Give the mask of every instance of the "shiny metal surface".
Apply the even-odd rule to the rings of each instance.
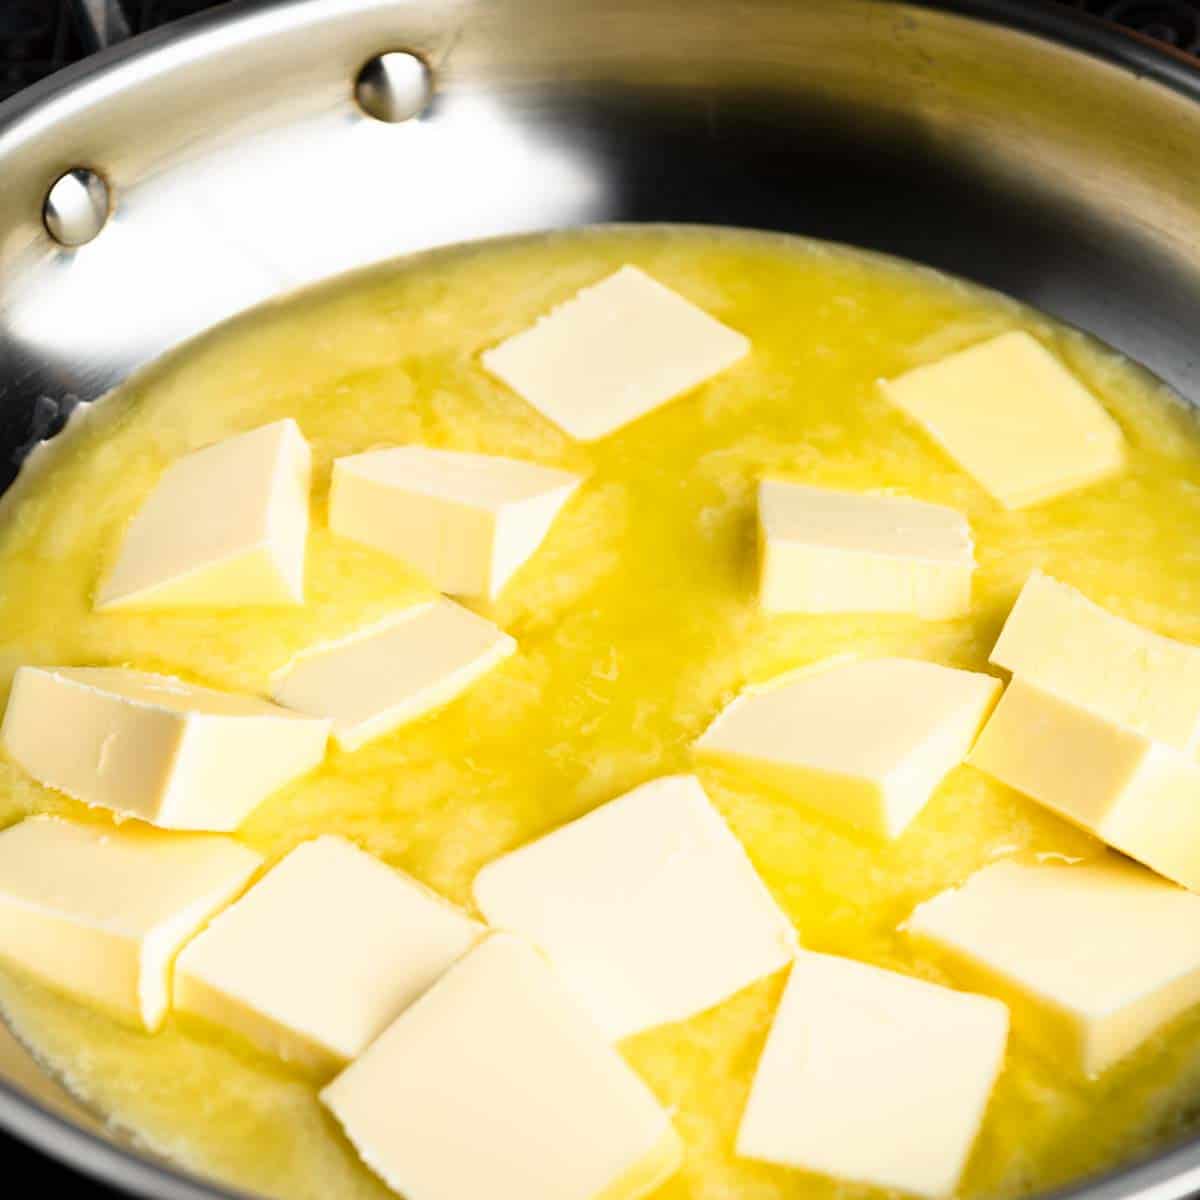
[[[1100,335],[1200,403],[1200,77],[1193,66],[1066,11],[994,0],[907,4],[869,0],[592,0],[285,0],[242,4],[125,42],[0,106],[0,474],[10,475],[34,441],[53,432],[76,402],[95,400],[143,364],[221,319],[345,269],[449,241],[604,220],[712,222],[791,230],[904,255],[1000,288]],[[198,1198],[222,1195],[52,1114],[53,1092],[29,1103],[28,1062],[23,1082],[0,1050],[0,1125],[138,1195]],[[67,251],[47,233],[42,206],[52,182],[82,162],[102,173],[120,200],[100,237]],[[419,120],[373,120],[359,107],[361,66],[387,51],[409,51],[429,65],[436,95]],[[1095,1200],[1179,1200],[1200,1190],[1200,1143],[1192,1142],[1071,1193]]]
[[[43,206],[43,222],[50,237],[62,247],[79,247],[93,240],[103,228],[110,214],[111,198],[107,182],[96,172],[87,168],[75,168],[61,175],[50,187]]]
[[[355,96],[360,108],[369,116],[387,123],[398,123],[412,119],[424,111],[432,100],[433,88],[432,73],[422,59],[412,53],[395,51],[378,55],[369,60],[359,73],[355,85]]]

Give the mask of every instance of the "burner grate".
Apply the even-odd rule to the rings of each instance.
[[[1072,6],[1123,26],[1154,40],[1200,57],[1200,4],[1195,0],[1069,0]]]
[[[0,100],[86,55],[86,46],[70,0],[0,0]],[[121,7],[133,32],[137,33],[216,6],[218,0],[123,0]]]
[[[77,31],[69,17],[65,3],[40,3],[35,0],[8,0],[0,5],[0,99],[10,95],[81,56],[82,52]]]

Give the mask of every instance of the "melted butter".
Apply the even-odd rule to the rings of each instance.
[[[689,768],[689,744],[740,686],[839,652],[917,655],[980,670],[1026,573],[1039,566],[1117,611],[1176,637],[1200,643],[1200,438],[1195,420],[1149,377],[1102,347],[998,296],[905,264],[781,237],[661,228],[592,231],[438,252],[278,304],[209,335],[104,402],[53,445],[7,500],[0,529],[0,689],[20,662],[133,665],[235,690],[263,691],[269,674],[314,640],[339,636],[430,593],[423,581],[396,561],[331,536],[323,520],[331,459],[379,445],[407,441],[522,457],[589,475],[546,543],[489,613],[520,640],[522,652],[449,707],[351,755],[333,750],[322,769],[268,801],[243,829],[244,840],[274,857],[317,832],[340,832],[465,905],[474,873],[494,857],[657,774]],[[107,1119],[186,1165],[250,1189],[297,1199],[383,1197],[316,1100],[317,1084],[212,1033],[172,1024],[150,1039],[4,972],[0,1000],[21,1037]],[[1002,854],[1075,859],[1095,852],[1095,842],[966,766],[955,770],[905,837],[892,844],[867,841],[766,790],[709,770],[704,782],[809,946],[948,982],[954,979],[895,932],[914,905]],[[315,451],[314,521],[303,610],[96,615],[90,600],[129,517],[171,459],[212,440],[289,415],[297,418]],[[753,356],[700,391],[595,445],[573,444],[478,368],[477,353],[625,261],[634,262],[753,338]],[[1130,466],[1120,478],[1022,513],[1005,513],[875,392],[874,381],[1016,326],[1044,338],[1111,408],[1131,443]],[[753,491],[763,470],[838,488],[888,488],[968,512],[980,562],[971,617],[931,625],[902,617],[762,617],[754,599]],[[1015,1039],[963,1188],[964,1195],[1009,1195],[1048,1186],[1125,1158],[1182,1129],[1200,1098],[1200,1015],[1185,1019],[1096,1083],[1070,1075]],[[689,1158],[658,1200],[841,1200],[870,1190],[735,1159],[732,1140],[781,982],[773,978],[694,1020],[639,1036],[624,1049],[677,1118]],[[0,824],[45,809],[82,816],[79,808],[0,763]]]

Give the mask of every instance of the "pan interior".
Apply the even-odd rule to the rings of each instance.
[[[239,835],[272,857],[317,833],[339,832],[465,905],[474,873],[492,858],[657,775],[692,768],[688,745],[738,687],[837,653],[913,655],[980,670],[1024,576],[1039,566],[1127,616],[1182,639],[1200,643],[1200,563],[1189,547],[1200,518],[1200,433],[1194,415],[1152,377],[1102,345],[1002,296],[900,261],[782,235],[664,226],[603,228],[479,244],[404,259],[236,320],[161,363],[74,422],[15,484],[0,517],[0,687],[20,663],[122,663],[252,693],[305,645],[346,634],[431,593],[404,564],[330,535],[324,517],[331,459],[378,445],[415,442],[531,459],[588,476],[558,528],[489,614],[519,639],[522,653],[456,703],[354,754],[333,753],[321,770],[264,804]],[[159,1036],[142,1037],[7,970],[0,974],[0,1003],[16,1031],[86,1102],[155,1150],[203,1174],[256,1191],[288,1197],[383,1197],[316,1100],[318,1084],[209,1031],[172,1020]],[[914,950],[896,928],[915,904],[1000,856],[1050,860],[1096,854],[1097,843],[970,768],[956,770],[906,836],[886,844],[855,836],[783,797],[710,769],[702,780],[809,947],[952,983],[954,975]],[[317,470],[304,609],[97,615],[92,594],[129,517],[166,463],[187,450],[285,416],[296,417],[313,446]],[[477,353],[624,262],[633,262],[752,338],[752,358],[696,392],[597,444],[573,443],[480,370]],[[875,381],[1010,328],[1026,328],[1052,347],[1118,418],[1130,445],[1130,466],[1121,478],[1020,513],[1002,511],[877,393]],[[972,616],[938,624],[897,617],[763,617],[753,590],[753,484],[764,471],[835,488],[889,490],[959,507],[973,524],[979,567]],[[1145,1151],[1183,1128],[1200,1096],[1200,1013],[1092,1083],[1015,1040],[962,1194],[1010,1195],[1051,1187]],[[641,1035],[623,1048],[677,1118],[689,1159],[661,1200],[835,1198],[867,1191],[734,1158],[733,1135],[781,983],[773,978],[694,1020]],[[1,764],[0,825],[37,810],[103,820]]]

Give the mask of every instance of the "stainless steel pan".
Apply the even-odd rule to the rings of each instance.
[[[0,477],[6,483],[34,443],[54,431],[74,405],[94,401],[144,363],[218,320],[319,278],[423,246],[525,230],[607,220],[710,222],[791,230],[898,253],[994,286],[1100,335],[1200,403],[1200,73],[1191,64],[1047,2],[902,3],[871,0],[284,0],[242,4],[113,47],[0,106]],[[134,1194],[184,1200],[229,1195],[146,1158],[82,1114],[16,1049],[0,1041],[0,1127]],[[1092,1200],[1178,1200],[1200,1190],[1198,1139],[1073,1191]],[[101,38],[123,32],[106,0],[85,0]]]

